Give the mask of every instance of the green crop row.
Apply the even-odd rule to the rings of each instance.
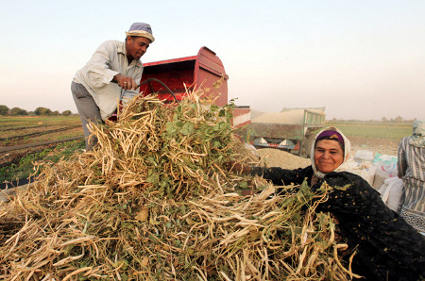
[[[57,163],[61,158],[68,159],[75,151],[83,149],[85,147],[84,140],[80,140],[78,141],[73,141],[59,144],[53,148],[46,148],[38,152],[30,153],[19,159],[19,161],[6,166],[0,168],[0,183],[8,182],[12,182],[17,180],[27,178],[34,173],[34,162],[39,161],[50,162]]]

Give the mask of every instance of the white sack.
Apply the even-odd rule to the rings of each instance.
[[[400,178],[396,177],[391,177],[386,179],[385,178],[384,184],[380,187],[379,191],[381,195],[381,197],[385,204],[391,209],[397,212],[398,212],[400,208],[401,198],[403,190],[403,182]]]

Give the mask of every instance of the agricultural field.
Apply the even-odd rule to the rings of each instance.
[[[341,130],[350,140],[352,145],[352,152],[354,153],[358,150],[370,150],[378,153],[392,155],[396,155],[398,146],[402,137],[408,136],[412,134],[412,122],[401,122],[357,121],[328,121],[326,125],[334,126]]]
[[[33,172],[34,162],[39,161],[45,161],[56,162],[63,157],[69,157],[74,151],[84,148],[83,132],[78,114],[69,116],[28,116],[0,117],[0,183],[2,188],[6,185],[11,186],[16,185],[17,180],[28,178]]]

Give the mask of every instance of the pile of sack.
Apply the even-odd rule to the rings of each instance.
[[[381,193],[381,197],[388,207],[395,211],[399,211],[403,189],[403,182],[397,175],[397,157],[395,156],[377,153],[367,150],[357,150],[353,158],[349,160],[347,166],[349,171],[361,176],[373,187]]]

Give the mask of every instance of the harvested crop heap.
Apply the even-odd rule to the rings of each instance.
[[[92,128],[99,141],[95,151],[75,155],[72,160],[41,166],[42,172],[35,184],[0,206],[0,280],[290,280],[349,280],[351,272],[339,262],[337,249],[346,247],[334,241],[334,224],[329,215],[314,212],[317,202],[326,198],[326,190],[321,194],[312,194],[307,186],[287,186],[288,192],[283,195],[274,195],[274,187],[260,179],[241,175],[227,163],[252,162],[251,155],[233,134],[231,127],[231,106],[220,108],[203,104],[196,94],[192,94],[188,99],[176,105],[170,104],[165,105],[154,97],[133,100],[120,114],[120,121]],[[250,197],[238,194],[241,189],[263,190]]]
[[[306,158],[300,157],[285,151],[271,148],[262,148],[257,150],[257,154],[260,156],[263,164],[268,167],[280,167],[284,169],[293,169],[304,168],[310,165],[310,160]]]

